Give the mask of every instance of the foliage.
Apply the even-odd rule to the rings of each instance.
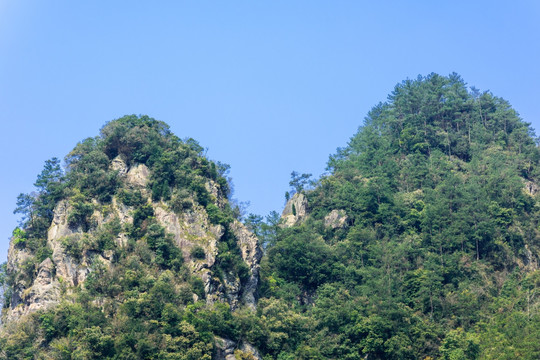
[[[273,353],[267,350],[272,359],[286,358],[375,359],[419,359],[536,358],[538,335],[534,321],[540,300],[536,294],[539,284],[516,275],[531,270],[526,265],[538,260],[538,209],[535,196],[523,189],[526,182],[539,183],[539,153],[530,125],[523,122],[507,102],[487,92],[470,91],[456,73],[446,77],[432,74],[398,84],[387,102],[374,107],[355,136],[328,161],[329,174],[319,179],[311,189],[303,186],[309,177],[293,173],[291,186],[307,195],[309,217],[302,223],[291,228],[273,227],[266,250],[266,256],[261,265],[261,300],[276,298],[293,303],[292,312],[308,317],[313,323],[309,339],[302,339],[294,348]],[[325,227],[325,217],[333,210],[344,211],[348,219],[343,227]],[[248,226],[262,234],[262,218],[248,217]]]
[[[20,246],[25,244],[27,239],[27,236],[25,231],[17,227],[17,228],[14,229],[12,233],[12,240],[15,245],[19,245]]]
[[[66,291],[70,283],[57,275],[64,301],[57,306],[40,311],[10,325],[0,338],[0,359],[52,358],[61,359],[212,359],[214,335],[239,338],[238,324],[228,305],[219,303],[212,307],[196,300],[205,298],[205,283],[184,265],[184,257],[175,240],[157,220],[154,210],[157,203],[181,215],[185,212],[206,210],[210,223],[223,229],[224,235],[218,244],[213,276],[244,282],[249,276],[249,269],[244,262],[230,226],[236,215],[227,199],[230,190],[226,175],[230,166],[208,160],[203,154],[204,150],[194,139],[182,140],[171,134],[166,124],[144,116],[127,116],[108,123],[103,127],[99,136],[83,140],[67,155],[65,174],[56,158],[47,161],[35,184],[37,193],[19,195],[15,212],[22,215],[21,225],[14,230],[12,240],[17,249],[26,253],[24,262],[9,270],[4,265],[0,274],[0,286],[5,287],[6,306],[14,308],[22,301],[21,297],[36,277],[41,262],[52,255],[47,239],[56,208],[61,203],[58,213],[66,212],[67,222],[73,234],[61,238],[61,249],[72,267],[89,271],[83,283],[76,283]],[[147,189],[142,189],[126,181],[126,173],[112,168],[123,162],[126,169],[143,164],[148,168],[150,176]],[[133,218],[132,222],[111,215],[111,209],[119,205]],[[205,250],[197,245],[192,251],[192,257],[203,260],[206,256]]]
[[[76,194],[72,196],[70,204],[71,206],[71,211],[68,217],[68,222],[70,226],[75,227],[81,227],[83,231],[88,231],[91,224],[90,219],[94,211],[94,205],[86,200],[85,196],[80,193],[76,193]]]
[[[205,259],[205,253],[204,249],[200,246],[195,246],[191,249],[190,254],[194,259]]]
[[[83,284],[75,285],[58,306],[37,312],[6,328],[0,339],[0,359],[50,358],[61,359],[212,359],[215,335],[256,346],[265,360],[306,359],[537,359],[540,355],[540,276],[535,267],[539,260],[538,234],[540,215],[534,188],[539,181],[540,155],[532,130],[504,99],[468,87],[458,75],[442,76],[433,74],[398,84],[386,102],[373,107],[356,134],[328,160],[328,174],[314,182],[309,174],[291,173],[291,193],[302,192],[308,200],[307,219],[291,228],[284,227],[275,211],[265,218],[250,213],[244,223],[258,238],[265,254],[261,262],[259,296],[256,311],[241,307],[233,310],[226,302],[204,301],[207,283],[187,269],[181,250],[157,219],[157,206],[174,211],[179,216],[205,209],[211,226],[223,232],[210,273],[210,286],[224,279],[238,279],[241,286],[251,277],[231,225],[240,215],[226,200],[232,191],[226,178],[230,166],[205,158],[203,147],[193,139],[182,140],[171,134],[167,124],[144,116],[128,116],[106,123],[98,137],[82,140],[66,158],[66,174],[56,158],[47,162],[35,185],[38,193],[19,195],[16,212],[24,216],[12,239],[18,250],[29,255],[16,271],[0,270],[0,283],[6,284],[6,306],[17,306],[15,295],[34,281],[40,262],[53,255],[46,238],[57,204],[66,201],[70,226],[84,233],[64,238],[62,250],[91,270]],[[145,190],[128,183],[120,172],[112,170],[112,160],[124,162],[127,168],[145,164],[151,176]],[[133,219],[132,224],[106,214],[106,209],[119,202]],[[335,210],[347,217],[342,225],[333,226],[325,218]],[[191,259],[206,259],[203,246],[192,247]],[[237,358],[251,358],[236,348]]]
[[[313,183],[309,178],[313,175],[311,174],[305,174],[307,173],[299,174],[298,172],[294,171],[291,174],[291,179],[289,183],[289,186],[291,186],[293,193],[300,193],[310,185],[314,184]]]

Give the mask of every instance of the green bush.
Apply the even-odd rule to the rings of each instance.
[[[204,259],[205,259],[206,253],[205,255],[205,250],[200,246],[196,245],[194,246],[193,246],[190,252],[192,258],[201,260]]]
[[[66,254],[79,261],[81,260],[85,246],[82,240],[82,236],[77,234],[71,235],[66,237],[61,240],[61,244],[65,250]]]
[[[70,202],[71,204],[71,211],[68,216],[68,222],[71,227],[76,227],[81,226],[85,232],[89,230],[91,224],[90,219],[94,211],[94,205],[86,201],[85,197],[79,193],[72,197]]]
[[[146,201],[143,196],[140,190],[134,190],[122,189],[118,192],[117,196],[118,200],[125,205],[128,206],[138,207],[144,205]]]
[[[20,247],[24,247],[26,243],[27,237],[26,232],[18,227],[14,229],[12,233],[12,240],[14,244],[20,246]]]

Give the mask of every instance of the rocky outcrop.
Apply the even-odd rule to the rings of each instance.
[[[232,224],[232,230],[238,240],[238,244],[241,251],[243,260],[248,266],[250,270],[250,274],[249,278],[244,285],[242,300],[243,303],[252,309],[255,309],[259,276],[260,262],[263,254],[260,246],[257,237],[247,229],[244,225],[237,221]]]
[[[214,359],[219,360],[236,360],[243,359],[262,360],[262,357],[257,349],[252,345],[246,342],[243,342],[239,345],[235,342],[229,339],[219,337],[215,337],[215,350]]]
[[[128,170],[128,168],[122,156],[118,156],[112,160],[111,165],[111,169],[115,171],[118,171],[118,175],[122,177],[126,175]]]
[[[236,357],[234,355],[234,351],[236,347],[236,343],[232,340],[219,337],[215,337],[215,354],[214,358],[217,360],[236,360]]]
[[[236,273],[216,272],[216,259],[218,255],[218,246],[226,231],[223,225],[212,224],[205,209],[192,198],[186,198],[193,205],[179,212],[174,212],[166,202],[150,202],[147,187],[150,176],[149,168],[142,164],[138,164],[128,167],[122,158],[118,157],[111,162],[110,168],[118,173],[127,189],[140,190],[148,200],[148,204],[152,206],[154,218],[173,238],[175,243],[182,251],[184,262],[192,274],[203,279],[206,303],[228,302],[233,310],[244,305],[255,310],[259,274],[259,265],[262,255],[258,240],[244,225],[237,221],[228,225],[237,240],[237,244],[242,258],[249,270],[247,278],[242,282]],[[47,245],[51,251],[51,257],[27,270],[33,274],[26,277],[20,276],[13,287],[11,306],[5,318],[10,321],[35,311],[57,304],[63,295],[72,293],[75,288],[84,286],[85,281],[95,266],[99,264],[107,269],[113,266],[114,250],[96,250],[95,246],[86,247],[82,244],[94,241],[100,229],[113,220],[120,222],[122,230],[114,240],[115,246],[122,248],[128,245],[128,235],[124,232],[133,222],[134,208],[127,206],[114,197],[110,204],[104,205],[92,200],[95,211],[91,216],[91,226],[86,233],[82,227],[70,224],[69,217],[73,210],[73,206],[68,199],[60,201],[55,208],[53,219],[47,234]],[[35,257],[22,246],[17,246],[13,240],[10,246],[8,266],[8,272],[19,274],[23,271],[23,265]],[[219,207],[226,207],[226,202],[215,183],[209,180],[207,186],[213,201]],[[205,253],[202,257],[200,248]]]
[[[220,225],[211,225],[203,206],[195,205],[190,209],[178,215],[172,211],[163,203],[154,204],[154,211],[157,221],[165,228],[168,233],[172,234],[178,247],[182,249],[185,263],[190,267],[192,272],[201,277],[205,286],[206,301],[211,304],[217,301],[228,301],[231,305],[235,307],[238,301],[238,296],[234,296],[227,300],[226,293],[237,293],[239,285],[232,279],[227,280],[229,291],[226,291],[226,286],[220,282],[218,278],[214,277],[212,270],[218,253],[218,242],[223,235],[225,229]],[[192,256],[192,251],[195,247],[199,247],[203,249],[205,255],[203,259],[198,259]]]
[[[306,219],[307,213],[307,208],[308,204],[305,195],[301,193],[295,193],[291,199],[287,202],[281,216],[282,222],[283,227],[290,227],[296,225]]]
[[[31,287],[28,286],[26,276],[22,276],[23,269],[21,269],[33,258],[26,249],[19,249],[13,241],[11,241],[8,253],[8,258],[7,269],[9,273],[17,274],[15,278],[12,295],[10,301],[11,308],[7,313],[5,318],[8,322],[28,313],[51,305],[57,302],[59,291],[58,283],[53,281],[54,266],[52,262],[48,257],[38,266],[37,275]]]
[[[48,240],[51,241],[54,239],[59,239],[63,237],[68,236],[73,234],[73,230],[69,226],[68,221],[68,217],[70,209],[69,206],[69,202],[65,200],[61,200],[57,205],[55,209],[53,218],[52,223],[48,231]]]
[[[18,274],[13,289],[11,301],[11,308],[6,315],[6,320],[10,321],[40,309],[55,305],[61,300],[61,291],[63,287],[69,293],[72,288],[83,284],[91,270],[93,264],[98,261],[108,266],[112,259],[112,250],[102,252],[92,251],[84,251],[75,258],[66,249],[66,242],[82,242],[86,234],[82,233],[81,229],[70,226],[68,220],[71,209],[68,200],[62,200],[57,204],[47,237],[47,243],[52,252],[51,257],[46,259],[38,265],[36,269],[32,272],[36,274],[29,285],[22,275],[22,266],[33,258],[27,250],[16,246],[15,242],[11,241],[8,256],[8,272]],[[128,209],[113,199],[110,213],[106,218],[98,210],[94,213],[93,217],[98,227],[115,217],[120,219],[122,223],[129,223],[133,221]],[[122,233],[116,240],[117,246],[125,246],[128,237]]]
[[[222,193],[217,183],[211,180],[209,180],[205,183],[205,187],[208,192],[212,195],[212,199],[220,209],[224,209],[227,203],[226,198]]]
[[[167,232],[173,235],[176,243],[183,251],[184,260],[191,266],[194,272],[196,272],[204,268],[210,268],[214,265],[217,252],[217,242],[223,234],[223,230],[221,226],[217,225],[213,226],[209,224],[208,218],[202,207],[196,206],[179,215],[170,210],[164,203],[154,204],[154,211],[157,221],[165,228]],[[203,248],[205,252],[205,258],[201,260],[195,259],[191,256],[191,251],[195,246],[199,246]]]
[[[69,227],[68,220],[70,209],[68,201],[63,200],[59,203],[55,209],[53,221],[48,233],[48,245],[53,251],[52,258],[56,267],[56,274],[59,281],[66,282],[68,286],[73,286],[82,282],[86,276],[86,272],[78,267],[73,258],[66,254],[64,247],[62,244],[62,240],[70,238],[74,239],[81,236],[75,232],[78,230]]]
[[[129,169],[127,173],[127,182],[135,187],[144,188],[146,187],[150,174],[150,172],[147,166],[143,164],[137,164]]]
[[[78,258],[74,258],[66,249],[66,242],[82,242],[88,235],[83,233],[80,228],[74,228],[69,225],[68,220],[69,213],[71,209],[67,201],[61,201],[56,207],[53,220],[48,232],[48,243],[53,252],[52,257],[56,270],[56,276],[57,280],[63,283],[68,287],[77,286],[83,283],[91,270],[91,265],[97,261],[108,265],[111,261],[112,254],[111,250],[102,252],[92,251],[86,251],[78,255]],[[96,210],[92,216],[96,229],[114,218],[119,218],[122,224],[130,223],[134,222],[127,208],[113,199],[110,209],[110,213],[106,216]],[[120,247],[125,246],[128,237],[122,232],[116,240],[116,245]]]
[[[246,359],[246,355],[253,357],[253,360],[261,360],[263,359],[259,352],[257,348],[256,348],[252,345],[246,342],[242,342],[242,343],[239,350],[243,353],[244,357],[242,358]]]
[[[164,203],[154,205],[156,220],[164,226],[167,232],[173,235],[176,243],[182,250],[185,262],[191,269],[193,273],[199,275],[204,283],[207,303],[212,303],[216,301],[227,301],[233,309],[244,304],[253,309],[255,308],[257,290],[259,275],[259,265],[262,254],[257,238],[240,222],[234,221],[231,225],[231,229],[237,239],[238,245],[241,251],[242,258],[250,270],[249,278],[244,284],[240,284],[240,279],[230,274],[224,274],[222,282],[214,276],[212,271],[218,252],[218,243],[225,232],[223,226],[211,224],[205,211],[200,205],[194,205],[192,209],[186,211],[181,214],[173,213]],[[204,259],[197,259],[192,256],[192,250],[196,247],[201,247],[204,251]]]
[[[54,278],[55,267],[51,259],[47,257],[38,267],[38,274],[34,282],[34,285],[27,294],[25,294],[28,304],[28,312],[32,312],[42,308],[44,308],[57,303],[60,294],[60,290],[58,284]]]
[[[348,218],[344,210],[337,210],[333,209],[324,219],[324,225],[333,229],[346,227]]]

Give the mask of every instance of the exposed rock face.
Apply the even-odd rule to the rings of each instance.
[[[69,201],[63,200],[56,205],[52,222],[48,231],[47,242],[52,252],[52,257],[44,260],[37,268],[37,275],[29,285],[22,279],[16,280],[11,300],[11,309],[7,312],[6,319],[10,321],[40,309],[55,305],[61,300],[61,288],[65,287],[68,291],[73,287],[83,284],[91,269],[92,264],[99,261],[108,267],[111,263],[112,251],[105,251],[101,253],[93,251],[85,251],[76,259],[67,252],[64,244],[65,240],[81,241],[84,236],[80,229],[70,227],[68,220],[71,209]],[[18,248],[12,240],[8,256],[8,271],[12,273],[20,273],[22,264],[32,257],[27,250]],[[113,200],[111,207],[111,212],[105,219],[101,213],[96,211],[93,216],[96,221],[96,225],[99,226],[116,216],[123,223],[131,223],[133,220],[126,207]],[[122,233],[116,240],[117,246],[125,246],[127,236]]]
[[[10,305],[11,307],[7,314],[5,320],[9,321],[17,318],[27,310],[28,305],[28,299],[25,299],[25,290],[27,287],[26,281],[19,275],[15,277]],[[32,256],[26,249],[19,249],[12,238],[8,252],[7,271],[10,273],[20,274],[23,271],[22,268],[27,261],[31,260]]]
[[[59,296],[59,287],[57,282],[54,282],[53,271],[54,273],[54,266],[50,258],[46,258],[38,267],[38,273],[33,286],[25,290],[22,294],[18,296],[19,304],[15,307],[8,318],[8,320],[15,319],[23,315],[57,303]],[[12,298],[12,301],[17,299]]]
[[[18,249],[16,245],[12,239],[8,251],[7,271],[11,273],[17,273],[21,271],[21,266],[28,260],[32,257],[29,252],[25,249]],[[15,289],[13,290],[18,290],[18,286],[24,287],[24,284],[17,281],[15,285]],[[12,300],[12,305],[15,306],[20,303],[16,297],[14,303]]]
[[[88,233],[84,233],[82,228],[70,226],[68,218],[73,208],[68,200],[62,200],[57,204],[47,238],[47,243],[52,252],[51,258],[47,258],[32,271],[34,274],[30,283],[22,278],[16,281],[11,301],[11,307],[5,317],[9,321],[43,308],[57,304],[61,299],[62,291],[69,293],[77,286],[84,286],[84,282],[97,261],[107,268],[113,267],[113,251],[84,250],[80,253],[74,253],[66,250],[66,242],[82,243],[89,237],[93,236],[93,232],[114,219],[118,219],[122,226],[133,223],[133,209],[125,205],[113,198],[106,211],[101,209],[101,205],[94,201],[95,210],[91,217],[93,225]],[[250,271],[248,278],[243,285],[236,274],[223,274],[218,278],[214,272],[219,243],[225,232],[225,227],[211,223],[204,207],[194,202],[191,208],[180,213],[173,212],[165,202],[151,203],[156,221],[164,227],[166,232],[173,235],[175,243],[182,251],[185,263],[194,275],[199,276],[204,284],[206,301],[210,304],[218,301],[230,303],[232,310],[243,304],[255,309],[259,270],[259,264],[262,254],[257,238],[240,223],[236,221],[229,225],[236,238],[242,257]],[[110,167],[123,175],[128,186],[145,191],[150,174],[148,168],[140,163],[128,169],[123,160],[117,157],[113,161]],[[24,263],[33,257],[26,249],[17,246],[11,241],[8,259],[8,271],[12,273],[20,273]],[[122,231],[114,241],[116,247],[125,247],[128,239],[127,234]],[[204,249],[204,258],[194,257],[191,252],[195,247]],[[212,195],[222,197],[216,189]],[[221,198],[217,203],[227,201]]]
[[[250,276],[242,287],[238,278],[225,274],[222,284],[214,277],[211,270],[214,265],[218,250],[217,245],[224,232],[223,226],[211,224],[205,211],[201,206],[196,205],[190,210],[178,215],[170,210],[163,204],[154,204],[156,218],[165,228],[167,232],[173,234],[176,243],[183,251],[184,259],[193,272],[201,277],[204,283],[207,302],[212,303],[216,301],[228,301],[233,309],[243,304],[255,309],[256,296],[259,274],[259,265],[262,254],[257,238],[242,224],[236,221],[231,225],[231,229],[236,236],[243,259],[250,270]],[[205,253],[205,259],[194,259],[190,251],[197,246],[203,248]]]
[[[27,296],[29,302],[28,311],[32,312],[40,308],[49,306],[51,304],[55,304],[59,296],[59,289],[58,285],[54,280],[54,265],[49,257],[38,266],[38,274],[30,293]]]
[[[246,342],[243,342],[240,347],[240,351],[241,351],[245,354],[251,355],[254,359],[255,360],[261,360],[263,359],[258,350],[252,345]]]
[[[48,237],[49,241],[67,236],[73,234],[73,231],[69,228],[68,224],[69,202],[64,200],[58,203],[55,209],[54,214],[53,220],[48,232]]]
[[[68,218],[70,209],[68,201],[61,201],[57,206],[54,215],[53,221],[48,233],[48,243],[53,251],[52,257],[55,265],[56,265],[56,274],[59,281],[66,281],[68,286],[73,286],[80,283],[85,278],[86,274],[84,270],[79,268],[72,258],[66,254],[63,246],[62,245],[62,239],[73,236],[81,236],[79,234],[75,235],[75,231],[69,227]]]
[[[325,216],[324,223],[326,227],[330,227],[333,229],[339,228],[343,228],[346,226],[348,218],[344,210],[337,210],[333,209],[326,217]]]
[[[214,277],[211,270],[214,265],[218,250],[217,246],[219,239],[223,236],[224,230],[222,226],[210,224],[207,214],[200,205],[194,205],[193,208],[179,215],[176,214],[167,208],[164,204],[154,204],[154,210],[157,221],[165,228],[167,232],[173,235],[176,243],[183,251],[184,260],[191,269],[193,273],[199,275],[204,282],[206,299],[208,303],[213,303],[217,301],[227,301],[224,284]],[[204,259],[196,259],[192,257],[191,250],[196,246],[201,247],[204,251],[205,255]],[[238,293],[239,284],[234,284],[234,279],[228,279],[229,292]],[[235,308],[237,304],[238,296],[234,296],[229,302]]]
[[[153,207],[156,218],[160,224],[164,226],[167,232],[174,235],[176,243],[183,251],[184,260],[196,271],[206,268],[210,268],[214,265],[217,252],[217,241],[223,235],[223,230],[221,226],[211,226],[208,219],[201,206],[196,206],[193,210],[189,210],[179,216],[162,204],[157,204]],[[195,246],[201,246],[205,251],[205,257],[204,261],[198,261],[190,256],[191,249]]]
[[[120,176],[124,176],[127,174],[128,168],[124,160],[121,156],[118,156],[112,160],[111,165],[112,170],[118,171],[118,175]]]
[[[236,357],[234,355],[234,349],[236,348],[236,344],[233,340],[217,337],[216,336],[215,343],[215,359],[220,360],[236,360]]]
[[[300,193],[295,193],[291,199],[287,202],[281,216],[283,223],[283,227],[290,227],[295,225],[301,222],[306,218],[307,214],[307,200],[304,194]]]
[[[260,261],[263,254],[256,236],[247,229],[244,225],[237,221],[235,221],[232,226],[232,230],[237,238],[244,262],[248,265],[251,273],[249,278],[244,285],[242,300],[244,304],[253,309],[255,309],[256,303],[256,297],[259,277]]]
[[[137,187],[144,188],[146,187],[150,174],[150,172],[147,166],[143,164],[137,164],[129,169],[127,173],[127,181],[128,183]]]
[[[210,194],[212,195],[213,199],[216,203],[217,206],[222,209],[225,207],[226,202],[224,197],[221,193],[217,184],[213,181],[210,180],[205,183],[205,187]]]
[[[53,281],[53,276],[54,266],[51,260],[47,257],[38,267],[38,274],[34,281],[33,286],[27,287],[26,281],[20,276],[16,278],[11,299],[11,308],[6,317],[7,321],[19,318],[20,316],[50,305],[56,303],[59,294],[58,283]],[[31,257],[25,249],[21,250],[17,248],[13,241],[10,244],[7,267],[9,272],[20,273],[22,267]]]
[[[241,358],[244,359],[262,360],[262,357],[259,352],[255,347],[250,344],[246,342],[242,342],[239,347],[236,342],[229,339],[219,337],[215,337],[215,350],[214,359],[219,360],[236,360]]]

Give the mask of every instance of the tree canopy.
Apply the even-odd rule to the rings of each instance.
[[[67,157],[65,173],[55,158],[47,162],[35,184],[37,192],[19,196],[16,211],[26,216],[13,234],[13,244],[30,255],[16,274],[0,269],[0,285],[6,284],[5,307],[9,307],[14,284],[35,279],[37,264],[52,255],[46,235],[56,205],[62,199],[71,201],[70,223],[85,234],[64,240],[64,248],[75,259],[84,251],[113,252],[113,271],[97,261],[84,284],[59,306],[37,313],[10,327],[0,341],[0,359],[54,358],[66,359],[211,359],[217,336],[254,345],[264,360],[312,359],[538,359],[540,355],[540,284],[539,201],[540,153],[533,130],[504,99],[468,86],[456,73],[448,76],[433,74],[398,84],[385,102],[374,106],[350,141],[329,158],[327,174],[313,181],[310,174],[291,173],[290,187],[307,198],[306,216],[288,228],[274,211],[266,219],[253,213],[244,219],[245,224],[258,238],[265,252],[261,262],[257,309],[230,309],[226,302],[204,303],[205,284],[186,270],[181,248],[177,247],[164,227],[157,223],[151,202],[162,202],[179,214],[197,205],[204,208],[212,225],[224,230],[217,249],[215,278],[233,275],[245,282],[249,275],[230,225],[240,212],[218,203],[206,184],[211,180],[222,197],[230,196],[226,165],[206,159],[203,147],[192,139],[179,140],[163,122],[144,116],[128,116],[106,123],[99,136],[81,141]],[[151,173],[146,192],[127,186],[111,166],[113,159],[122,159],[128,166],[147,165]],[[132,209],[133,223],[124,227],[116,220],[96,229],[91,217],[96,209],[105,209],[115,200]],[[113,241],[121,231],[128,235],[128,247],[118,249]],[[204,259],[204,249],[195,247],[189,251],[194,259]],[[252,359],[251,355],[236,349],[236,359]]]

